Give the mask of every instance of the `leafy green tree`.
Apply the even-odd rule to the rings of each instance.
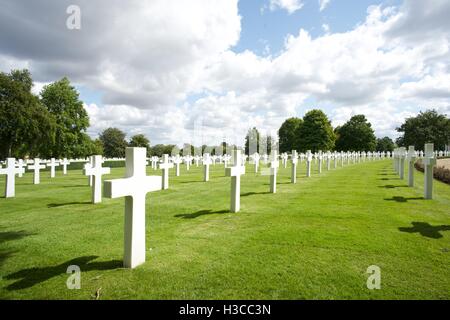
[[[390,151],[388,152],[392,152],[394,150],[395,146],[395,144],[392,139],[388,137],[383,137],[385,138],[377,139],[377,142],[376,151],[385,152]]]
[[[249,155],[258,152],[260,144],[260,134],[256,127],[252,127],[254,128],[249,129],[247,134],[245,138],[245,154]]]
[[[290,152],[295,149],[298,144],[299,144],[296,133],[304,121],[300,118],[293,117],[284,121],[279,130],[278,129],[279,143],[279,152]]]
[[[316,152],[320,150],[324,151],[329,150],[333,150],[335,145],[335,135],[330,121],[323,111],[315,109],[310,111],[304,116],[302,125],[298,127],[296,137],[297,135],[298,143],[296,149],[298,151],[304,152],[307,150],[312,150],[312,152]]]
[[[150,142],[148,138],[144,135],[142,134],[138,134],[131,137],[129,144],[130,147],[139,147],[146,148],[148,156],[150,153]]]
[[[338,138],[336,141],[336,149],[340,151],[375,151],[377,143],[375,134],[370,123],[369,123],[364,115],[355,115],[347,122],[337,130],[338,134]]]
[[[31,91],[33,84],[31,76],[28,70],[14,70],[7,74],[0,71],[0,158],[15,156],[14,157],[34,156],[39,154],[40,146],[48,144],[52,144],[55,138],[55,121],[52,116],[40,102],[37,96],[33,95]]]
[[[164,154],[167,154],[171,155],[176,146],[174,145],[170,145],[158,144],[152,147],[151,146],[150,152],[151,156],[156,156],[160,157]]]
[[[53,116],[56,121],[56,131],[54,143],[48,143],[45,151],[47,157],[53,156],[58,158],[65,157],[76,157],[82,148],[85,141],[84,135],[89,124],[89,118],[87,113],[83,106],[83,102],[79,100],[79,94],[66,77],[58,81],[44,87],[41,93],[41,99],[42,103]]]
[[[406,147],[413,145],[418,150],[423,150],[425,143],[434,143],[435,150],[443,150],[450,142],[450,119],[444,114],[439,114],[436,110],[432,109],[424,112],[420,112],[416,117],[407,118],[399,128],[395,129],[403,135],[397,139],[397,144]]]
[[[103,155],[109,158],[118,157],[120,158],[125,156],[125,150],[127,146],[127,143],[125,139],[126,134],[117,128],[108,128],[102,132],[99,138],[103,146]]]

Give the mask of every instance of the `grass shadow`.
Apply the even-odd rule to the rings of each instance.
[[[196,212],[187,214],[178,214],[173,216],[176,217],[186,219],[192,219],[196,218],[200,216],[214,214],[221,214],[228,213],[231,211],[227,210],[214,211],[210,210],[201,210]]]
[[[72,265],[76,265],[80,267],[81,272],[92,271],[100,271],[120,268],[123,266],[123,262],[118,260],[95,262],[90,262],[95,259],[99,256],[85,256],[70,260],[59,265],[39,268],[30,268],[21,270],[3,277],[8,280],[19,280],[7,286],[6,289],[10,291],[15,290],[26,289],[60,275],[66,273],[68,267]]]
[[[60,207],[74,205],[88,205],[93,203],[91,202],[70,202],[66,203],[62,203],[58,204],[54,203],[48,204],[47,207],[50,208]]]
[[[419,233],[421,236],[434,239],[438,239],[443,237],[443,235],[439,232],[442,231],[450,231],[450,225],[447,225],[433,226],[428,223],[424,222],[412,222],[413,227],[398,227],[399,231],[403,232],[412,233]]]
[[[381,186],[378,186],[378,188],[392,189],[397,188],[405,188],[409,187],[405,185],[398,186],[400,185],[385,185]]]
[[[270,192],[246,192],[248,193],[244,193],[239,196],[244,197],[255,195],[259,195],[270,194]]]
[[[390,201],[395,201],[400,203],[404,203],[410,200],[424,200],[424,197],[413,197],[407,198],[400,196],[395,196],[391,198],[386,198],[383,200]]]

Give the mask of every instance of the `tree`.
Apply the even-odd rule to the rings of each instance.
[[[84,135],[89,124],[89,118],[87,113],[83,106],[83,102],[79,100],[79,95],[75,88],[71,85],[69,80],[65,77],[58,81],[44,87],[41,93],[41,99],[42,103],[53,116],[56,122],[56,126],[55,139],[54,143],[48,143],[45,152],[47,157],[54,157],[58,158],[65,157],[75,157],[80,156],[79,152],[83,147],[85,140]]]
[[[395,146],[395,145],[392,139],[388,137],[383,137],[385,138],[377,139],[377,142],[376,151],[384,152],[388,152],[387,151],[391,152],[394,150]]]
[[[296,149],[298,151],[304,152],[307,150],[311,150],[312,152],[316,152],[320,150],[324,151],[333,149],[335,145],[335,135],[331,123],[326,115],[320,110],[315,109],[308,112],[303,118],[303,124],[298,127],[296,137],[297,135],[298,143]]]
[[[284,121],[279,130],[278,129],[279,142],[279,146],[280,152],[290,152],[296,148],[299,143],[296,135],[298,128],[302,125],[303,121],[302,119],[293,117]]]
[[[172,153],[172,152],[176,146],[174,145],[168,145],[158,144],[150,148],[150,152],[151,156],[156,156],[160,157],[164,154],[168,154],[171,155]]]
[[[260,144],[260,134],[256,127],[252,127],[254,128],[249,129],[247,134],[245,138],[245,154],[249,155],[258,152]]]
[[[127,143],[125,139],[126,134],[119,129],[115,128],[108,128],[101,133],[99,139],[102,143],[103,147],[103,156],[111,158],[116,157],[121,158],[125,156],[125,150],[127,146]]]
[[[30,74],[28,70],[14,70],[7,74],[0,71],[0,157],[3,158],[12,156],[16,157],[33,156],[38,155],[41,146],[53,143],[55,136],[55,122],[51,114],[42,105],[37,97],[31,93],[33,82]]]
[[[139,147],[146,148],[148,156],[150,153],[150,142],[148,138],[144,135],[142,134],[138,134],[131,137],[129,144],[130,147]]]
[[[376,137],[372,128],[371,124],[369,123],[364,115],[355,115],[347,122],[341,127],[337,130],[338,134],[338,138],[336,141],[336,149],[340,151],[375,151],[377,143]]]
[[[397,144],[404,147],[413,146],[418,150],[423,150],[425,143],[434,143],[435,150],[443,150],[450,141],[450,120],[445,114],[439,114],[436,110],[432,109],[424,112],[420,112],[416,117],[407,118],[403,124],[395,130],[403,134],[397,140]]]

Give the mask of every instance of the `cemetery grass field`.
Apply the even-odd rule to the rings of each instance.
[[[122,268],[124,199],[103,199],[103,203],[96,205],[90,203],[90,189],[80,169],[71,171],[64,177],[58,169],[57,177],[50,181],[49,172],[42,172],[40,185],[32,186],[32,172],[16,180],[16,199],[0,198],[0,299],[94,299],[97,291],[100,299],[450,299],[450,186],[435,180],[435,200],[423,201],[423,175],[416,171],[416,187],[410,188],[392,172],[392,161],[384,160],[351,165],[318,174],[316,164],[311,178],[305,178],[305,164],[299,164],[297,185],[290,184],[290,168],[279,167],[277,194],[269,194],[269,177],[253,174],[253,165],[247,165],[247,174],[241,178],[241,212],[229,214],[230,179],[224,176],[223,165],[211,166],[210,182],[202,183],[202,168],[193,166],[188,173],[183,165],[180,177],[174,177],[174,169],[170,173],[170,189],[147,194],[146,232],[147,262],[133,270]],[[381,290],[370,290],[366,288],[367,268],[372,265],[381,267]],[[81,290],[67,290],[68,265],[79,265],[81,269]],[[123,177],[124,168],[114,168],[104,179]],[[148,174],[161,174],[148,167]],[[2,193],[4,186],[4,175],[0,180]]]

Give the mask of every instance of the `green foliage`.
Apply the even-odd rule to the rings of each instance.
[[[392,152],[396,146],[392,139],[388,137],[383,137],[385,138],[377,139],[377,144],[376,151],[384,152],[388,152],[386,151]]]
[[[278,131],[279,141],[279,152],[290,152],[296,148],[299,144],[298,138],[296,134],[303,122],[303,120],[299,118],[293,117],[285,120]]]
[[[421,112],[415,117],[407,118],[399,128],[395,129],[403,135],[397,139],[397,144],[404,147],[413,146],[418,150],[423,150],[425,143],[434,143],[435,150],[443,150],[450,142],[450,119],[444,114],[439,114],[435,109]]]
[[[297,135],[296,133],[298,143],[296,149],[297,151],[304,152],[307,150],[311,150],[312,152],[333,150],[335,145],[335,135],[330,121],[323,111],[315,109],[310,111],[304,116],[302,125],[297,128]]]
[[[129,144],[130,147],[139,147],[146,148],[147,152],[147,155],[149,155],[150,146],[150,142],[148,138],[144,135],[142,134],[138,134],[131,137]]]
[[[112,158],[116,157],[120,158],[125,157],[125,150],[128,144],[125,138],[126,134],[117,128],[108,128],[102,132],[99,138],[103,146],[103,154],[105,157]]]
[[[377,141],[374,132],[370,123],[369,123],[364,115],[355,115],[347,122],[341,127],[337,130],[339,138],[336,141],[336,149],[340,151],[376,151]]]
[[[160,157],[164,154],[168,154],[171,155],[176,146],[174,145],[170,145],[158,144],[150,148],[150,155],[152,156],[156,156]]]
[[[10,156],[19,157],[30,156],[32,157],[39,154],[39,150],[42,145],[52,144],[55,138],[55,121],[53,117],[42,105],[37,97],[30,92],[33,84],[30,73],[26,70],[14,70],[9,74],[0,72],[0,157],[3,158]]]
[[[54,143],[48,143],[44,145],[43,155],[46,157],[53,157],[60,158],[64,157],[73,158],[86,155],[83,150],[85,150],[86,137],[84,136],[86,130],[89,125],[89,118],[87,113],[83,106],[83,102],[79,100],[79,94],[66,77],[58,81],[44,87],[41,93],[42,103],[53,116],[56,122],[56,131]]]
[[[245,149],[244,153],[248,155],[253,154],[259,150],[260,150],[260,141],[261,137],[259,132],[256,127],[252,127],[254,128],[249,129],[247,134],[245,138]]]

